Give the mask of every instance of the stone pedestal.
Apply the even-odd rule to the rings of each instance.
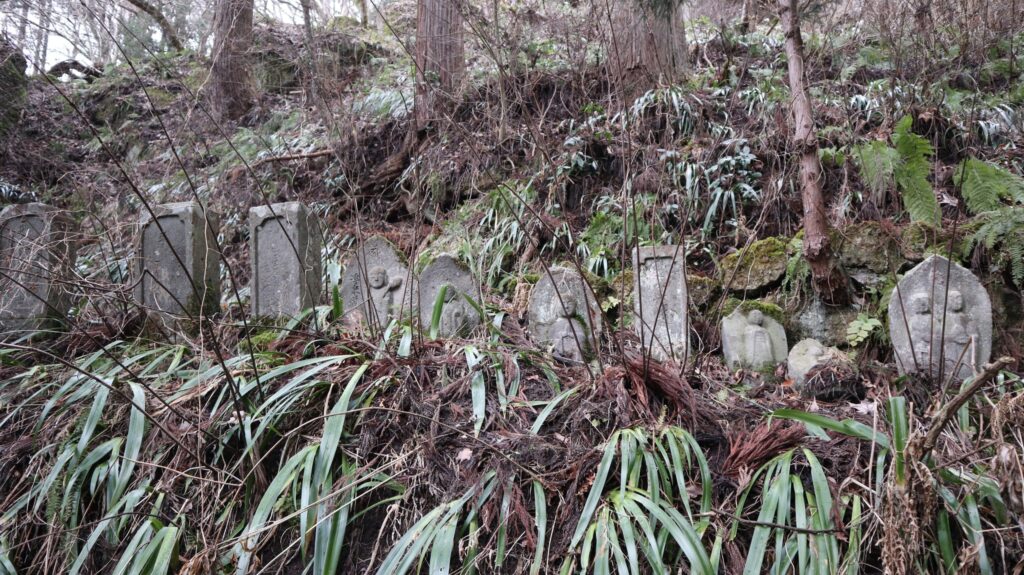
[[[250,238],[250,258],[252,263],[251,298],[253,315],[263,317],[296,317],[303,311],[319,304],[321,300],[321,239],[316,217],[297,201],[250,208],[249,214]]]
[[[75,262],[76,248],[74,240],[70,236],[74,224],[61,210],[39,203],[7,206],[0,213],[0,339],[10,340],[33,334],[59,324],[68,312],[71,302],[68,285]]]
[[[529,328],[533,341],[563,359],[580,362],[590,358],[597,352],[602,323],[600,308],[591,291],[577,272],[564,267],[552,267],[542,273],[541,279],[531,291],[529,303]]]
[[[962,380],[978,372],[990,360],[992,345],[992,309],[989,297],[981,282],[969,270],[938,255],[933,255],[907,273],[893,290],[888,310],[890,335],[900,374],[919,373],[932,378]]]
[[[197,202],[182,202],[154,206],[152,215],[146,212],[142,214],[134,271],[136,281],[135,296],[137,303],[147,311],[171,318],[194,318],[215,313],[220,308],[220,255],[217,251],[215,238],[219,228],[219,215],[206,210]]]
[[[419,313],[421,329],[426,332],[431,328],[434,308],[441,290],[445,287],[445,295],[438,328],[438,336],[443,337],[467,336],[480,322],[480,313],[468,302],[467,298],[481,304],[478,284],[467,267],[450,255],[444,254],[435,259],[424,269],[419,278]]]
[[[391,320],[411,311],[412,303],[412,294],[416,293],[415,286],[406,285],[412,283],[404,259],[389,241],[379,236],[368,238],[347,263],[342,276],[342,300],[346,317],[351,322],[361,322],[380,329],[386,328]]]
[[[634,326],[640,337],[645,353],[658,360],[673,359],[681,362],[687,359],[689,351],[688,297],[685,276],[685,248],[681,246],[658,246],[637,249],[633,254],[634,284]]]

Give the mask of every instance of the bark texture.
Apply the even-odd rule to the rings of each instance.
[[[796,0],[780,0],[780,14],[786,37],[785,47],[788,61],[788,75],[791,94],[794,126],[793,140],[799,159],[804,231],[803,251],[811,269],[812,283],[816,293],[825,303],[840,304],[848,299],[846,279],[832,257],[829,239],[829,225],[825,201],[822,190],[817,138],[815,131],[811,105],[806,84],[802,40],[799,24],[799,15]]]
[[[416,41],[417,91],[414,105],[417,128],[425,127],[432,121],[444,115],[464,74],[465,64],[463,22],[458,0],[418,0]]]
[[[181,51],[183,46],[173,27],[163,14],[157,7],[145,0],[127,0],[128,3],[149,15],[157,24],[160,28],[163,36],[165,40],[174,50]]]
[[[676,0],[639,0],[639,2],[622,1],[615,3],[613,10],[610,50],[610,61],[619,82],[629,82],[633,72],[639,71],[649,79],[668,84],[674,83],[682,78],[688,67],[688,48],[680,5]]]
[[[249,110],[254,100],[254,93],[248,59],[253,37],[253,0],[219,0],[214,20],[215,36],[211,77],[211,99],[215,112],[223,119],[237,119]]]

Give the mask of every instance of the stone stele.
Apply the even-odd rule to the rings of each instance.
[[[635,329],[640,336],[644,351],[659,361],[670,359],[686,361],[689,351],[688,295],[685,276],[685,248],[673,245],[639,248],[633,253],[634,283],[634,301]]]
[[[257,316],[268,317],[295,317],[303,311],[319,304],[321,300],[321,239],[316,217],[303,205],[297,201],[250,208],[249,215],[252,273],[251,288],[253,313]]]
[[[534,341],[564,359],[581,362],[590,357],[596,352],[602,324],[601,311],[596,300],[580,275],[571,269],[556,266],[546,270],[530,294],[528,314],[530,332]]]
[[[953,377],[961,380],[971,376],[990,360],[993,326],[991,301],[983,285],[969,270],[938,255],[933,255],[915,267],[901,279],[892,293],[888,311],[890,335],[900,374],[919,373],[935,378],[947,379]]]
[[[215,240],[219,227],[219,215],[205,209],[198,202],[181,202],[154,206],[151,213],[144,211],[140,223],[140,234],[135,263],[136,286],[135,293],[136,301],[147,310],[168,316],[183,316],[190,318],[217,312],[220,302],[220,259]]]
[[[406,286],[411,281],[404,259],[389,241],[379,236],[375,236],[366,240],[361,247],[347,263],[342,276],[342,298],[344,309],[350,320],[362,321],[380,329],[386,328],[392,319],[411,310],[411,298],[416,286]]]
[[[0,214],[0,339],[14,339],[37,332],[59,322],[66,314],[71,304],[66,283],[74,266],[76,251],[75,242],[69,237],[73,226],[72,221],[61,210],[39,203],[6,206]]]
[[[745,312],[741,306],[722,320],[721,331],[723,355],[729,368],[735,370],[739,369],[758,370],[773,367],[787,359],[788,346],[785,331],[780,323],[756,308]]]
[[[473,305],[468,302],[467,298],[479,303],[480,297],[478,285],[467,266],[446,253],[431,261],[419,276],[419,298],[418,305],[421,329],[427,330],[431,328],[434,307],[441,290],[446,287],[443,305],[438,326],[438,336],[443,337],[467,336],[480,322],[480,315]]]

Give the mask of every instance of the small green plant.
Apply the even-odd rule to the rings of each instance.
[[[854,156],[863,176],[877,203],[881,204],[884,192],[894,183],[900,192],[906,209],[913,221],[922,221],[936,226],[940,224],[941,213],[937,199],[927,178],[932,170],[928,159],[935,151],[926,139],[912,132],[912,118],[906,115],[896,125],[892,138],[894,147],[890,147],[883,142],[877,141],[857,146],[854,150]]]
[[[847,326],[847,341],[850,346],[857,347],[865,342],[878,330],[882,328],[882,322],[878,319],[870,316],[864,313],[862,313]]]

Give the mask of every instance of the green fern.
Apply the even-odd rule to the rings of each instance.
[[[895,178],[902,195],[905,206],[913,221],[922,221],[938,226],[941,221],[941,214],[937,199],[927,178],[930,172],[929,158],[933,153],[933,149],[927,140],[911,131],[912,119],[906,116],[897,123],[893,136],[893,141],[900,160],[896,165],[894,171]]]
[[[1014,283],[1019,288],[1024,288],[1024,206],[1011,206],[986,212],[979,216],[980,227],[971,237],[967,247],[969,251],[979,244],[993,252],[993,265],[999,271],[1009,269]]]
[[[871,193],[876,205],[880,205],[883,198],[884,193],[892,187],[895,169],[900,160],[899,155],[895,149],[890,147],[884,141],[874,141],[854,147],[854,158],[860,170],[862,177]]]
[[[1001,207],[1003,199],[1011,199],[1024,204],[1024,179],[998,166],[973,158],[967,158],[956,171],[955,182],[960,188],[968,209],[975,214],[996,210]]]

